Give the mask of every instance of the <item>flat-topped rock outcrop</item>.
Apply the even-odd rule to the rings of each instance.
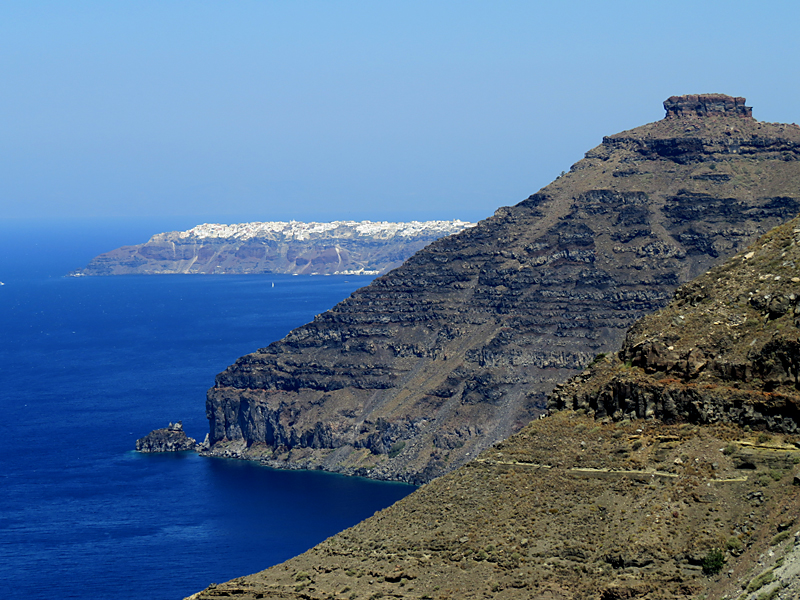
[[[437,240],[392,271],[282,339],[245,356],[218,375],[206,401],[212,454],[241,456],[285,468],[316,468],[377,478],[423,482],[465,463],[491,444],[512,434],[543,410],[547,393],[602,353],[616,350],[633,321],[667,304],[676,289],[800,211],[800,127],[760,122],[743,114],[744,101],[699,95],[697,100],[667,101],[668,118],[608,137],[556,181],[515,206],[498,209],[495,215],[460,233]],[[700,112],[687,109],[694,101],[705,107]]]
[[[667,113],[665,118],[700,116],[698,117],[721,116],[738,116],[746,118],[752,118],[752,108],[745,105],[746,99],[742,97],[733,97],[722,94],[701,94],[697,95],[672,96],[663,103]]]

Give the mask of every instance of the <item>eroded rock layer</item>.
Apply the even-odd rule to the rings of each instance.
[[[599,361],[587,372],[557,389],[548,401],[551,410],[566,408],[589,410],[600,417],[627,418],[657,418],[663,420],[686,420],[700,423],[731,422],[757,429],[788,433],[800,433],[800,249],[800,218],[796,218],[770,232],[740,254],[679,289],[673,301],[664,309],[639,321],[628,333],[622,348],[618,354]]]
[[[601,353],[616,348],[635,319],[666,304],[676,288],[800,211],[800,127],[755,121],[738,100],[717,95],[710,101],[689,97],[668,100],[669,118],[605,138],[566,174],[516,206],[499,209],[494,216],[461,233],[435,241],[404,264],[279,341],[242,358],[218,376],[206,400],[213,454],[260,459],[273,466],[323,469],[378,478],[423,482],[461,465],[492,443],[513,433],[542,410],[546,394]]]

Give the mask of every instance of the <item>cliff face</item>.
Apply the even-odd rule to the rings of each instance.
[[[461,233],[434,242],[405,263],[283,339],[242,358],[218,376],[206,400],[213,454],[260,459],[273,466],[315,468],[380,478],[424,482],[462,464],[494,442],[513,433],[542,410],[546,393],[601,353],[618,347],[632,321],[666,304],[675,289],[800,210],[800,127],[756,122],[738,99],[712,95],[668,99],[666,119],[605,138],[566,174],[516,206],[499,209],[494,216]]]
[[[615,419],[655,417],[664,420],[688,420],[701,423],[732,422],[758,429],[797,434],[800,430],[800,274],[800,218],[796,218],[766,234],[755,245],[678,290],[670,305],[656,314],[643,318],[629,331],[618,355],[597,362],[587,374],[560,387],[549,399],[551,410],[566,408],[591,410],[599,417],[611,416]]]
[[[461,231],[474,224],[461,221],[435,221],[402,223],[337,221],[328,223],[274,222],[258,222],[233,225],[203,224],[186,231],[155,234],[146,244],[122,247],[95,257],[85,269],[75,271],[73,275],[174,274],[253,274],[268,273],[291,274],[377,274],[386,272],[399,265],[412,254],[440,237]]]
[[[191,599],[237,598],[319,599],[333,597],[493,598],[694,600],[800,598],[800,460],[798,360],[800,333],[800,217],[774,230],[724,264],[679,289],[668,307],[635,323],[618,355],[597,358],[585,371],[557,389],[547,400],[555,414],[535,421],[459,469],[433,481],[387,509],[279,566],[203,590]]]

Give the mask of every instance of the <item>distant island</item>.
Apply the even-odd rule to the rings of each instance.
[[[234,224],[202,224],[186,231],[173,231],[154,235],[146,243],[121,247],[97,256],[84,268],[71,272],[71,276],[94,276],[140,274],[256,274],[260,273],[326,275],[381,275],[400,265],[413,254],[435,240],[471,227],[476,224],[458,220],[444,221],[379,222],[363,221],[336,221],[324,223],[284,222],[257,222]]]

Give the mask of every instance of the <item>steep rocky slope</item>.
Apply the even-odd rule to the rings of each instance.
[[[675,97],[665,102],[665,119],[605,138],[567,173],[517,206],[499,209],[494,216],[461,233],[434,242],[402,265],[278,342],[243,357],[218,376],[206,399],[213,455],[255,458],[278,467],[317,468],[378,478],[423,482],[463,464],[494,442],[514,432],[542,410],[544,398],[554,385],[580,370],[597,354],[617,347],[632,321],[666,304],[675,288],[800,211],[800,127],[755,121],[741,98],[710,95]]]
[[[628,333],[619,355],[596,362],[590,374],[591,386],[578,377],[559,389],[549,398],[549,409],[555,410],[563,408],[588,409],[600,416],[608,415],[615,419],[655,417],[666,421],[682,419],[700,423],[732,422],[758,429],[788,433],[800,433],[800,249],[800,219],[796,218],[766,234],[751,248],[679,289],[668,307],[637,322]]]
[[[144,244],[121,247],[96,257],[83,269],[75,271],[72,275],[175,274],[250,274],[269,273],[292,274],[380,274],[400,265],[406,258],[438,238],[462,231],[473,224],[457,220],[398,223],[339,221],[323,223],[281,222],[257,222],[232,225],[203,224],[186,231],[176,231],[157,234]]]
[[[619,355],[600,357],[550,397],[551,407],[575,406],[527,424],[519,433],[483,452],[476,460],[427,484],[398,503],[291,560],[260,573],[210,587],[191,599],[234,598],[320,599],[325,598],[474,598],[574,600],[660,599],[757,600],[800,597],[800,439],[796,407],[800,394],[790,356],[795,356],[800,330],[795,308],[800,297],[800,219],[795,219],[763,237],[747,250],[679,290],[667,308],[634,324]]]

